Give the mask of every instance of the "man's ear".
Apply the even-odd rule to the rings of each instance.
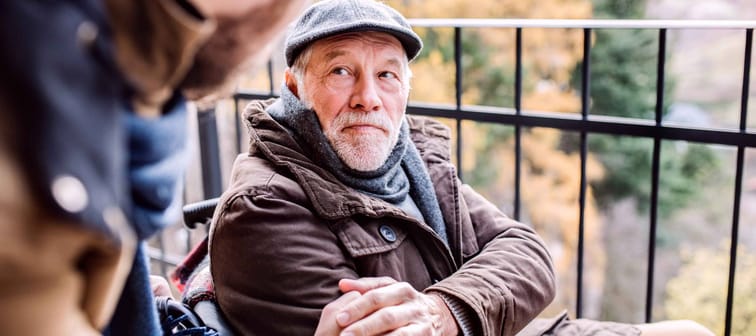
[[[297,82],[296,78],[293,73],[292,73],[290,68],[286,68],[284,75],[285,83],[287,87],[293,94],[299,98],[298,91]]]

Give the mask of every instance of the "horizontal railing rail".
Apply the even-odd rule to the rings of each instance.
[[[561,28],[592,29],[606,28],[611,29],[737,29],[751,29],[756,28],[756,20],[643,20],[585,19],[463,19],[424,19],[416,18],[407,20],[413,27],[482,28]]]
[[[597,115],[590,115],[587,120],[583,120],[579,114],[542,111],[532,111],[524,110],[519,114],[512,108],[484,106],[464,106],[458,110],[453,106],[448,104],[431,104],[419,102],[409,102],[407,109],[408,114],[454,119],[460,119],[480,122],[495,123],[528,127],[539,127],[554,128],[567,131],[573,131],[623,136],[631,136],[651,138],[659,138],[665,140],[679,140],[704,143],[735,146],[756,147],[756,133],[745,133],[736,129],[718,128],[706,128],[691,126],[675,125],[667,122],[657,126],[653,120]],[[233,96],[238,100],[261,100],[278,96],[269,93],[253,91],[240,91]]]

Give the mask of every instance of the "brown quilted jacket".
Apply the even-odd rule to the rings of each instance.
[[[340,295],[337,285],[340,278],[386,276],[409,283],[418,290],[442,292],[461,302],[472,315],[483,335],[514,335],[536,316],[554,297],[555,284],[551,258],[543,242],[531,228],[508,218],[495,206],[457,179],[454,166],[450,163],[449,130],[440,123],[426,118],[408,117],[412,138],[427,166],[447,227],[449,242],[448,248],[429,227],[394,206],[350,189],[305,156],[293,138],[263,111],[270,101],[252,103],[246,113],[251,139],[250,153],[239,156],[234,164],[230,186],[222,197],[213,222],[210,240],[211,269],[220,306],[233,328],[242,335],[312,335],[323,307]]]

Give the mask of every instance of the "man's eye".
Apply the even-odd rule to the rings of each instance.
[[[398,77],[393,73],[391,72],[381,72],[379,75],[379,77],[393,79]]]
[[[341,75],[348,75],[348,71],[344,68],[339,67],[332,70],[332,74]]]

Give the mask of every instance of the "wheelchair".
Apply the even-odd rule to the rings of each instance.
[[[208,237],[193,248],[173,273],[170,280],[178,287],[182,294],[182,298],[180,302],[170,297],[159,296],[154,299],[164,336],[233,336],[232,332],[216,303],[214,289],[210,275],[208,249]],[[195,229],[200,225],[209,225],[219,198],[214,198],[183,206],[183,213],[184,224],[190,229]]]

